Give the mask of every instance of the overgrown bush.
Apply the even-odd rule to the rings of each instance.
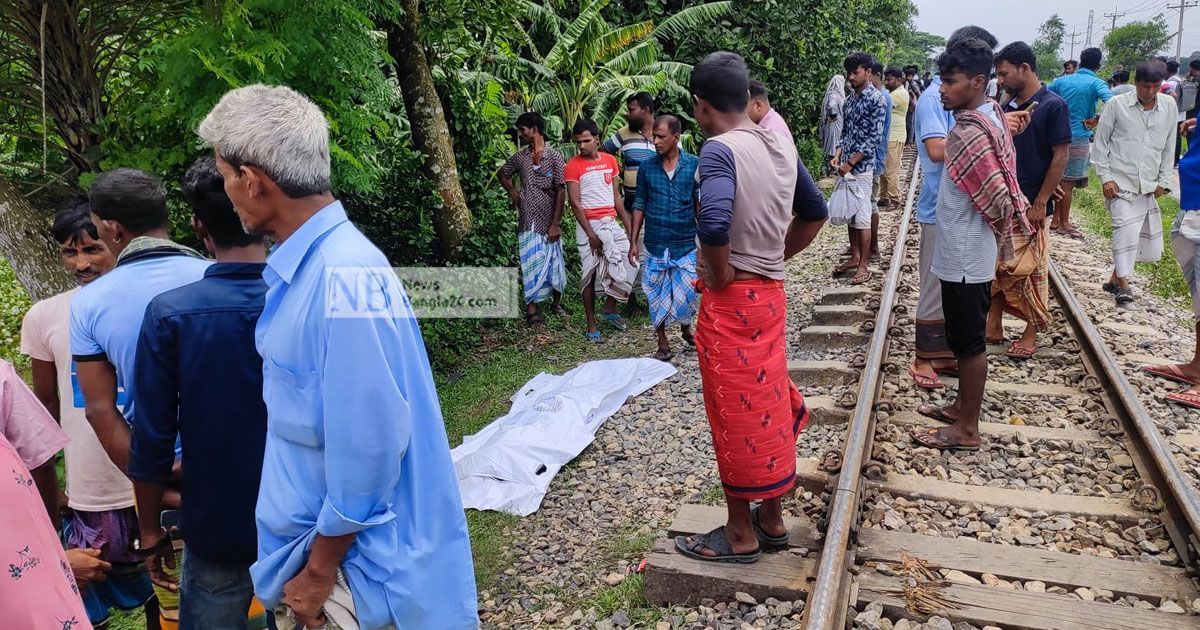
[[[26,358],[19,353],[20,329],[21,321],[30,304],[28,297],[21,286],[7,261],[0,256],[0,358],[15,364],[19,369],[24,367],[27,362]]]

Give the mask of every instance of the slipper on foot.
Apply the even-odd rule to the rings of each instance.
[[[1178,365],[1156,365],[1148,364],[1142,366],[1143,372],[1151,375],[1194,386],[1200,384],[1200,381],[1190,377],[1183,372]]]
[[[705,534],[699,534],[690,536],[676,536],[675,545],[678,552],[690,558],[703,561],[748,564],[756,562],[761,558],[762,554],[761,548],[749,553],[738,554],[733,552],[732,547],[725,534],[725,527],[721,526]],[[717,554],[713,556],[702,553],[705,548]]]
[[[917,371],[910,365],[909,372],[910,376],[918,387],[930,390],[940,389],[945,387],[938,377],[936,371],[931,375]]]
[[[1031,348],[1019,345],[1019,342],[1014,341],[1008,348],[1005,355],[1011,358],[1023,360],[1033,358],[1037,351],[1037,347]]]
[[[626,323],[619,313],[601,312],[601,319],[613,326],[617,331],[625,331],[628,327]]]
[[[585,334],[585,338],[589,341],[593,343],[602,343],[602,334],[598,331],[586,331]]]
[[[766,533],[762,528],[759,521],[759,512],[760,506],[755,506],[751,508],[751,522],[756,535],[760,543],[760,548],[764,551],[775,551],[788,548],[790,534],[785,532],[782,536],[772,536]]]
[[[958,421],[945,413],[942,407],[927,404],[918,406],[917,413],[922,416],[948,424],[953,424]]]
[[[1166,400],[1180,405],[1196,409],[1200,409],[1200,393],[1195,390],[1183,390],[1185,391],[1167,394]]]
[[[943,428],[919,427],[913,430],[911,434],[912,439],[920,445],[925,447],[943,450],[979,451],[980,445],[964,445],[944,435]]]
[[[853,285],[859,285],[867,283],[871,279],[872,275],[870,271],[862,272],[857,274],[851,279],[850,284]]]

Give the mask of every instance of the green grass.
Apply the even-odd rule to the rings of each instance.
[[[1186,298],[1191,295],[1180,268],[1171,253],[1170,228],[1179,210],[1179,203],[1172,195],[1166,195],[1159,200],[1163,223],[1164,254],[1159,261],[1150,263],[1137,262],[1135,270],[1150,279],[1149,289],[1152,293],[1168,299]],[[1111,221],[1101,189],[1101,184],[1093,171],[1088,189],[1075,190],[1072,203],[1072,217],[1090,232],[1111,239],[1112,233]]]

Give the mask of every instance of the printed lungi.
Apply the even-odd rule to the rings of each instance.
[[[1200,211],[1191,210],[1178,212],[1171,229],[1173,253],[1182,270],[1192,296],[1194,321],[1200,323]]]
[[[1161,214],[1158,203],[1153,194],[1138,194],[1121,191],[1116,198],[1106,201],[1111,217],[1113,258],[1117,277],[1126,278],[1133,272],[1134,262],[1152,262],[1160,259],[1163,249],[1162,226]]]
[[[1086,182],[1090,165],[1090,136],[1077,136],[1072,138],[1068,150],[1068,162],[1064,174],[1064,180],[1080,180]]]
[[[642,285],[648,300],[652,322],[655,327],[677,323],[690,324],[697,311],[699,296],[694,286],[697,276],[696,272],[697,250],[693,249],[690,253],[673,259],[669,250],[664,250],[662,257],[647,254],[643,271]]]
[[[850,224],[857,229],[869,229],[871,225],[872,207],[871,195],[874,176],[873,171],[869,170],[860,173],[837,178],[834,190],[829,199],[829,222],[837,227]]]
[[[1042,228],[1032,235],[1027,235],[1018,230],[1013,233],[1014,256],[1012,260],[998,263],[995,281],[992,286],[992,298],[1004,300],[1004,310],[1034,326],[1037,331],[1045,331],[1049,326],[1051,317],[1049,303],[1048,280],[1048,254],[1049,236],[1043,220]]]
[[[937,232],[935,224],[920,224],[920,231],[918,271],[919,275],[919,294],[916,315],[916,327],[915,353],[918,358],[928,360],[953,359],[954,355],[947,343],[945,321],[942,306],[941,282],[931,271]]]
[[[615,218],[607,217],[588,221],[602,243],[602,253],[594,252],[590,247],[587,234],[577,224],[576,231],[577,245],[582,263],[581,284],[586,287],[588,282],[593,282],[597,289],[623,303],[628,299],[638,268],[628,260],[629,242],[625,231],[617,222]]]
[[[696,336],[705,405],[721,480],[727,495],[748,500],[768,499],[782,496],[792,488],[795,479],[796,441],[810,417],[802,396],[789,376],[785,346],[786,298],[783,281],[762,279],[737,280],[718,292],[701,286],[701,299]]]
[[[548,243],[545,235],[532,230],[519,233],[520,264],[523,284],[524,299],[526,304],[545,301],[552,298],[554,292],[563,293],[566,286],[566,272],[561,240]]]

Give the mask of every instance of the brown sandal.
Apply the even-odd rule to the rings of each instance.
[[[942,428],[918,427],[913,430],[911,434],[912,439],[920,445],[925,447],[943,450],[953,450],[976,451],[980,449],[980,445],[965,445],[954,441],[944,435]]]

